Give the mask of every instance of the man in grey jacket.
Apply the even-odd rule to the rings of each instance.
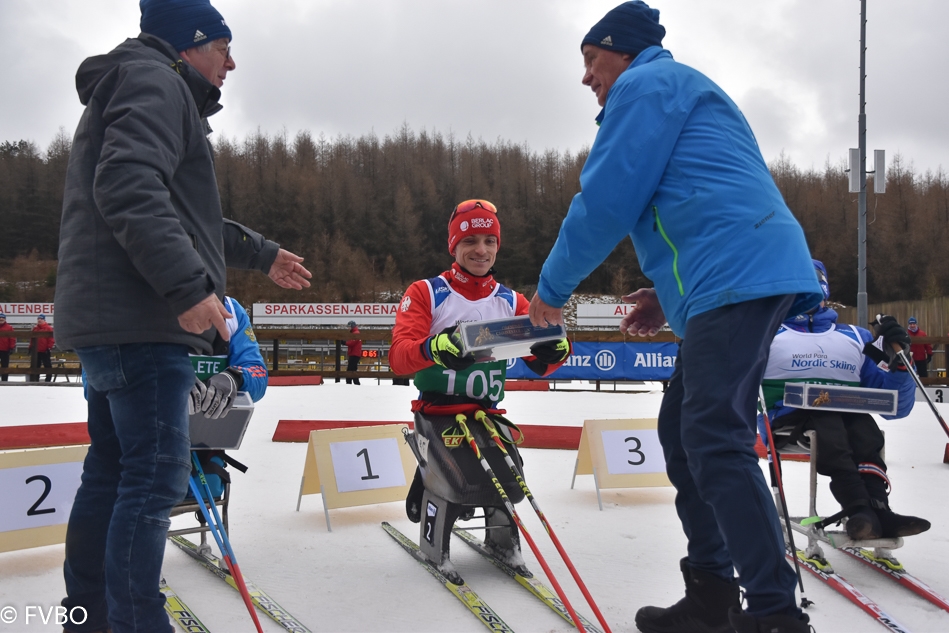
[[[231,30],[208,0],[141,0],[141,35],[122,44],[108,54],[85,59],[77,74],[77,89],[85,110],[76,132],[68,166],[61,229],[56,302],[59,345],[77,351],[85,371],[90,447],[68,525],[64,571],[67,596],[62,603],[75,617],[64,629],[77,632],[171,631],[158,584],[171,508],[183,498],[191,469],[187,398],[195,379],[188,353],[210,354],[215,335],[229,339],[223,302],[227,266],[263,271],[282,287],[301,289],[309,285],[302,259],[241,225],[223,219],[206,119],[219,110],[220,89],[228,72],[237,67],[230,53]]]

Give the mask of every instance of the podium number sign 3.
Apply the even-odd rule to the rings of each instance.
[[[80,483],[83,463],[87,450],[86,446],[70,447],[0,453],[0,490],[4,491],[4,508],[0,515],[0,552],[23,549],[64,542],[67,523],[75,495]]]
[[[403,500],[407,494],[409,485],[414,473],[415,459],[402,436],[402,431],[407,425],[399,424],[311,431],[297,506],[298,512],[303,495],[318,493],[322,495],[327,529],[332,532],[329,514],[330,509]]]
[[[622,488],[667,486],[672,485],[666,474],[664,457],[658,438],[656,419],[610,419],[606,420],[585,420],[583,428],[571,487],[573,489],[577,475],[593,474],[599,507],[603,510],[600,490],[606,488]]]

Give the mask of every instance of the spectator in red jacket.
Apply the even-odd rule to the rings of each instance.
[[[915,343],[911,344],[910,351],[919,377],[924,378],[928,376],[928,367],[933,355],[933,349],[931,344]],[[907,332],[912,337],[923,337],[927,336],[926,332],[919,328],[915,317],[911,316],[908,320]]]
[[[16,349],[16,338],[3,336],[5,337],[0,337],[0,368],[8,368],[9,364],[10,354]],[[0,332],[5,331],[13,331],[12,327],[6,320],[5,314],[0,311]],[[4,374],[0,377],[0,381],[8,382],[8,375]]]
[[[31,366],[33,369],[42,366],[52,370],[51,355],[51,350],[55,344],[55,338],[51,337],[33,338],[30,341],[29,349],[31,356],[35,348],[36,354],[36,364]],[[37,319],[37,324],[32,328],[32,332],[53,332],[53,328],[47,322],[44,315],[40,314]],[[29,378],[30,382],[39,382],[39,374],[31,374]],[[51,382],[52,378],[52,374],[47,372],[45,382]]]
[[[362,355],[362,340],[357,338],[346,340],[348,359],[347,371],[357,371],[359,362]],[[348,324],[351,334],[360,334],[355,321],[350,321]],[[360,385],[359,378],[352,378],[346,377],[346,384],[351,384]]]

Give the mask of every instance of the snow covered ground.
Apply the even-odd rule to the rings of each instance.
[[[274,429],[280,419],[410,420],[409,405],[415,389],[367,380],[360,386],[332,383],[309,387],[272,387],[260,403],[236,458],[251,467],[245,475],[235,473],[230,512],[230,537],[244,573],[314,632],[483,631],[483,626],[378,526],[386,520],[416,540],[419,528],[405,518],[403,502],[332,510],[333,532],[326,531],[320,496],[304,496],[299,513],[294,511],[307,445],[271,442]],[[527,482],[614,631],[635,631],[634,615],[642,605],[671,605],[684,592],[678,564],[686,545],[674,508],[673,488],[603,490],[604,511],[599,511],[592,476],[579,476],[574,490],[570,489],[576,451],[524,449]],[[890,501],[897,512],[920,515],[932,521],[932,531],[909,539],[897,554],[906,567],[944,596],[949,596],[949,466],[941,463],[947,439],[924,401],[905,420],[881,423],[887,435],[887,459],[895,489]],[[511,419],[518,423],[581,426],[584,419],[655,417],[662,396],[657,386],[642,392],[531,392],[509,392],[504,403]],[[574,629],[455,538],[451,555],[463,578],[518,632],[566,632]],[[167,547],[163,576],[212,631],[240,632],[254,630],[238,594],[173,546]],[[58,604],[64,592],[62,576],[63,545],[0,554],[0,608]],[[832,551],[828,555],[837,570],[912,632],[949,632],[949,615],[861,564]],[[86,418],[81,388],[10,385],[0,387],[0,426],[81,421]],[[809,575],[804,575],[806,593],[816,604],[808,610],[817,633],[875,631],[881,628],[869,616]],[[518,510],[577,610],[595,619],[529,505],[519,504]],[[802,515],[806,509],[807,465],[789,462],[785,477],[791,511]],[[0,624],[0,633],[60,631],[60,627],[33,622],[25,627],[22,620],[15,625]],[[818,509],[833,510],[834,506],[824,479]],[[524,555],[529,567],[542,577],[540,567],[525,544]],[[261,614],[264,631],[283,630]],[[175,526],[191,521],[188,517],[176,517]]]

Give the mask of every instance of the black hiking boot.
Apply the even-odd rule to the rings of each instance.
[[[637,628],[644,633],[733,633],[733,628],[729,621],[728,613],[730,608],[740,609],[739,586],[737,579],[726,581],[713,574],[690,567],[686,557],[679,561],[686,587],[685,597],[675,604],[667,608],[649,606],[641,608],[637,613],[635,620]]]
[[[802,613],[798,616],[786,614],[775,614],[756,618],[744,612],[739,608],[731,607],[728,616],[735,633],[807,633],[813,630],[809,625],[809,617]]]

